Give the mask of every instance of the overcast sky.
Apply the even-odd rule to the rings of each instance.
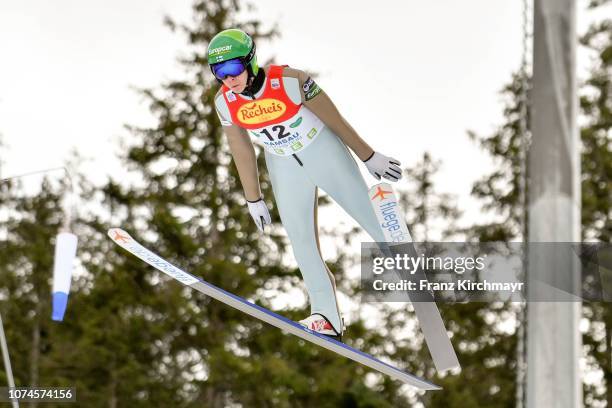
[[[411,0],[380,2],[377,8],[370,2],[312,0],[298,7],[279,0],[260,1],[254,14],[268,26],[277,23],[282,37],[258,46],[260,60],[276,55],[276,61],[319,74],[317,82],[332,98],[348,120],[374,149],[398,159],[409,166],[427,150],[444,164],[437,181],[439,190],[458,194],[459,205],[471,219],[478,214],[469,197],[470,184],[491,166],[465,134],[468,129],[489,134],[501,120],[500,89],[520,63],[522,30],[521,0]],[[119,140],[126,135],[123,125],[151,123],[146,104],[130,87],[155,87],[165,79],[182,77],[176,57],[185,51],[185,40],[162,25],[163,16],[167,14],[182,22],[190,19],[191,1],[167,0],[94,1],[60,0],[1,1],[0,5],[0,133],[8,148],[0,148],[1,174],[5,176],[62,165],[75,147],[88,159],[83,168],[94,181],[102,181],[107,174],[122,174],[116,155]],[[375,182],[362,166],[368,185]],[[582,12],[578,15],[583,28],[585,19]]]

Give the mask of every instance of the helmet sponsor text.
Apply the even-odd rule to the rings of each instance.
[[[209,50],[209,56],[214,56],[227,53],[232,49],[232,44],[224,46],[215,48]]]

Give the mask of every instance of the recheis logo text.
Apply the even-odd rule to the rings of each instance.
[[[250,104],[246,104],[240,107],[238,113],[238,118],[242,123],[249,124],[257,124],[267,122],[281,117],[286,112],[286,106],[281,100],[267,98]]]

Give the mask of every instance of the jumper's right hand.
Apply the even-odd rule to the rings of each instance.
[[[264,225],[268,224],[269,226],[271,223],[271,218],[267,207],[262,197],[258,200],[253,202],[247,200],[249,211],[255,222],[258,228],[262,232],[264,232]]]

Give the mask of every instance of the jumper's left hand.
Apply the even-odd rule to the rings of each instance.
[[[365,165],[372,176],[379,180],[383,177],[393,182],[400,180],[402,176],[402,172],[400,167],[401,163],[396,159],[384,155],[377,152],[374,152],[368,159],[364,161]]]

